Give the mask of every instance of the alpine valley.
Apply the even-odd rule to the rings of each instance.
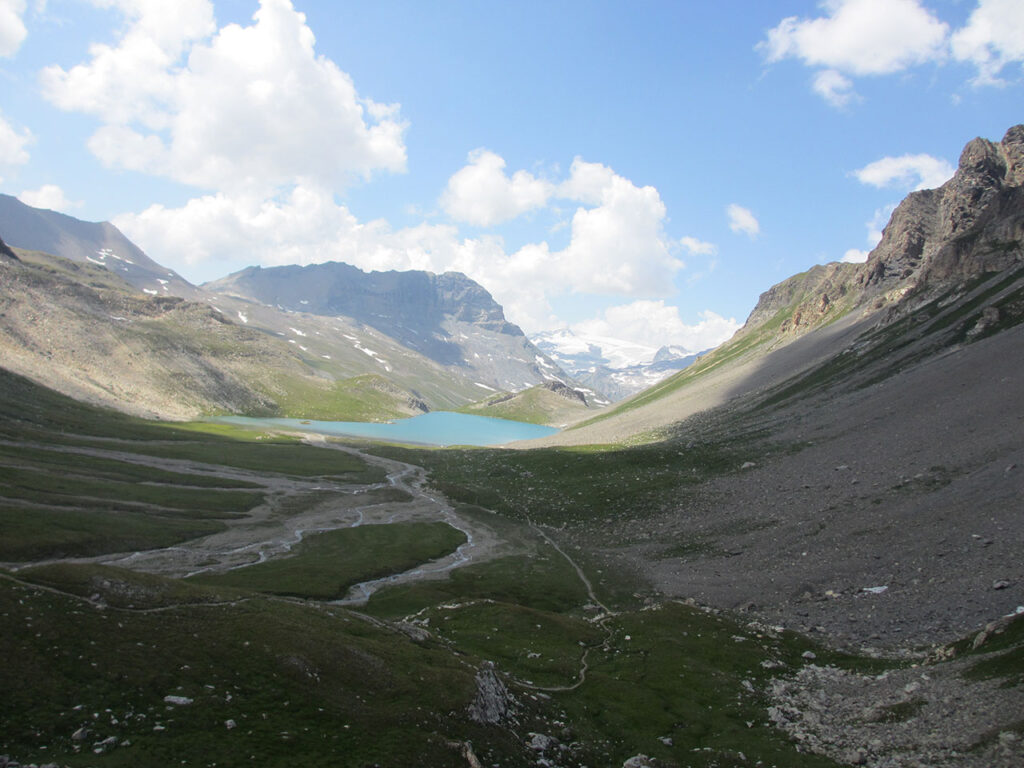
[[[481,286],[459,273],[367,273],[341,263],[247,269],[198,287],[152,261],[110,224],[91,224],[0,196],[0,653],[0,765],[624,766],[837,766],[1015,767],[1024,762],[1024,128],[1016,125],[998,142],[978,138],[965,145],[954,177],[937,189],[913,192],[898,206],[865,264],[821,264],[765,290],[741,330],[715,350],[635,349],[562,331],[527,338]],[[457,410],[564,427],[550,438],[496,449],[430,449],[225,425],[214,417],[230,415],[383,421],[432,410]]]

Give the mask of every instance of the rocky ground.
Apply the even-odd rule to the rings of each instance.
[[[755,439],[735,470],[685,492],[662,515],[642,522],[613,523],[605,530],[575,533],[593,546],[613,540],[626,543],[607,552],[637,565],[662,594],[741,613],[806,633],[829,645],[915,664],[880,676],[811,665],[793,678],[774,680],[768,691],[771,718],[807,750],[823,753],[842,763],[890,768],[897,766],[1024,766],[1022,732],[1024,689],[963,676],[970,663],[966,658],[940,664],[944,646],[1024,608],[1024,560],[1019,556],[1024,535],[1024,362],[1019,355],[1024,329],[1020,326],[989,339],[952,350],[870,387],[822,392],[788,406],[744,411],[737,405],[691,418],[681,437],[698,442],[725,429],[769,428],[767,440]]]
[[[831,398],[828,393],[777,413],[751,416],[772,421],[771,454],[751,454],[745,468],[708,482],[651,525],[651,539],[636,546],[635,557],[662,591],[731,609],[752,610],[797,629],[822,634],[836,644],[885,648],[911,648],[948,642],[1024,604],[1024,563],[1019,556],[1024,523],[1024,362],[1014,352],[1024,340],[1024,328],[1019,328],[955,351],[871,387]],[[694,551],[681,557],[659,557],[666,541],[692,541]]]

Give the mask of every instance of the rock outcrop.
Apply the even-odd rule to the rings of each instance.
[[[469,705],[469,716],[475,722],[488,725],[498,725],[507,719],[514,704],[514,700],[504,684],[497,676],[493,663],[485,662],[477,672],[475,680],[477,689],[473,702]]]
[[[984,273],[998,272],[1024,264],[1024,124],[1012,127],[999,144],[978,137],[965,145],[955,175],[942,187],[910,193],[894,211],[881,239],[864,264],[820,264],[773,287],[762,294],[741,333],[775,324],[771,329],[784,337],[798,336],[852,310],[871,310],[893,305],[908,297],[926,299],[935,291]]]

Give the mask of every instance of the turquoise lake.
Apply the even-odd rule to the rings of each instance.
[[[258,427],[279,427],[331,435],[366,438],[394,442],[411,443],[435,446],[465,445],[470,446],[495,446],[515,441],[533,439],[548,436],[559,432],[556,428],[495,418],[450,412],[438,411],[388,423],[340,422],[279,418],[224,417],[216,421]]]

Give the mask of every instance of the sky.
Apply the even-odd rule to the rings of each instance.
[[[895,205],[911,190],[939,186],[953,174],[962,146],[977,135],[998,141],[1010,126],[1024,121],[1024,2],[1017,0],[725,0],[721,2],[568,0],[350,0],[0,0],[0,192],[88,221],[110,220],[153,258],[198,285],[248,266],[343,261],[367,270],[462,271],[483,285],[527,333],[564,328],[646,344],[703,350],[729,338],[770,286],[817,263],[866,259]]]

